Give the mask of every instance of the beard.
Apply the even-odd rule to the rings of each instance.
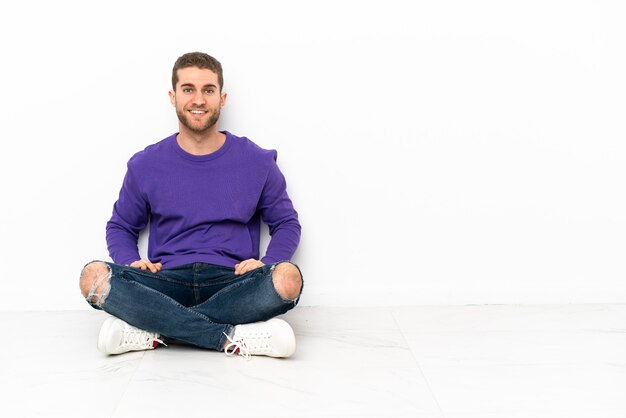
[[[201,124],[195,123],[188,114],[186,110],[177,108],[176,111],[179,121],[187,128],[192,131],[196,133],[201,133],[205,132],[211,128],[216,124],[219,119],[220,115],[220,108],[215,109],[209,114],[209,118],[205,122]]]

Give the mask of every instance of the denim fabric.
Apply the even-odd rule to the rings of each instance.
[[[277,263],[266,265],[242,275],[235,275],[233,268],[203,263],[195,263],[153,273],[149,271],[112,263],[104,262],[111,269],[110,290],[104,301],[99,304],[89,302],[92,307],[103,310],[141,329],[158,333],[163,337],[214,350],[222,350],[226,340],[224,333],[230,335],[234,325],[267,320],[284,313],[296,306],[298,300],[283,300],[275,289],[272,280],[272,273]]]

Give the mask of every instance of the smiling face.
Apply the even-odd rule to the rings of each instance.
[[[175,91],[170,91],[170,100],[175,109],[180,122],[181,131],[185,128],[195,133],[205,133],[215,127],[220,115],[221,108],[225,105],[226,94],[220,92],[217,74],[210,70],[196,67],[185,67],[177,70],[178,80],[175,87]]]

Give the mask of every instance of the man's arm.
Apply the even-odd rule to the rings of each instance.
[[[298,215],[287,193],[285,178],[274,161],[272,161],[266,182],[260,199],[258,208],[263,221],[268,225],[271,238],[265,255],[260,261],[267,264],[291,259],[295,252],[300,240],[301,230],[301,226],[298,219]],[[274,152],[274,160],[276,155]]]
[[[109,253],[114,262],[118,264],[131,265],[140,261],[138,249],[138,237],[140,232],[146,227],[149,216],[149,206],[142,196],[134,175],[130,165],[129,164],[118,199],[114,205],[112,216],[106,226],[106,237]]]
[[[290,260],[299,244],[301,228],[296,211],[286,191],[286,180],[273,160],[260,199],[258,209],[264,222],[268,225],[271,238],[268,247],[266,254],[261,260],[247,259],[235,265],[235,274],[240,275],[270,263]],[[276,159],[275,150],[272,157]]]

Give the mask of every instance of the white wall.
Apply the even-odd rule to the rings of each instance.
[[[77,289],[79,271],[88,260],[107,257],[104,230],[124,174],[126,161],[133,153],[177,130],[177,120],[167,98],[171,67],[180,54],[201,49],[223,61],[229,102],[220,127],[251,138],[263,147],[275,148],[303,225],[303,240],[295,258],[306,274],[305,305],[625,302],[626,200],[624,189],[626,174],[626,69],[624,11],[619,1],[436,1],[319,1],[205,2],[5,2],[0,6],[1,74],[2,79],[0,177],[3,198],[0,207],[0,309],[88,309]]]

